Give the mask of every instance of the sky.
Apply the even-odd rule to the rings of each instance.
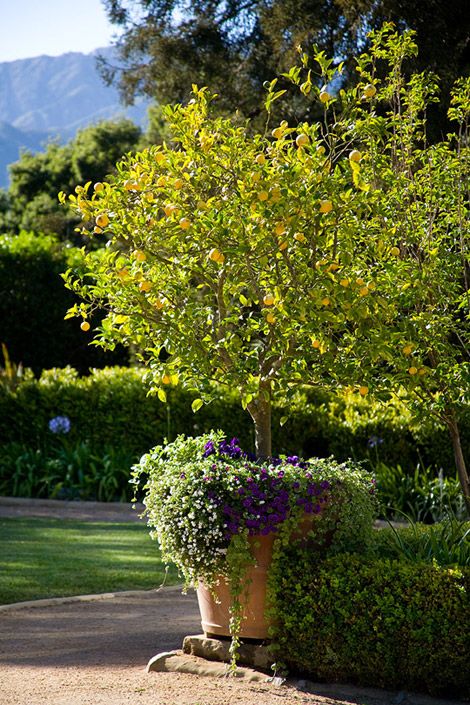
[[[0,0],[0,62],[33,57],[45,54],[55,56],[71,51],[88,53],[99,47],[110,46],[115,29],[107,20],[101,0],[27,0]]]

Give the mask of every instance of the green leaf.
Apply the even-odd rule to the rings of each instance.
[[[204,402],[203,401],[201,398],[197,398],[192,402],[191,406],[193,413],[195,413],[202,407]]]
[[[167,401],[167,397],[166,393],[163,389],[159,388],[157,394],[158,398],[160,401],[165,402]]]

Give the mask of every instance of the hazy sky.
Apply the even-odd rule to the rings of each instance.
[[[108,46],[111,42],[114,29],[107,21],[101,0],[36,0],[0,0],[0,62],[33,57],[45,54],[54,56],[70,51],[90,52],[96,48]]]

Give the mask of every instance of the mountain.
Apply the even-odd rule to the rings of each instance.
[[[90,54],[72,52],[56,57],[45,56],[0,63],[0,186],[7,186],[7,165],[19,159],[21,147],[37,151],[51,138],[64,142],[72,138],[78,129],[105,119],[128,117],[141,126],[145,125],[148,100],[126,108],[120,102],[117,90],[104,84],[96,68],[96,57],[98,53],[111,57],[112,49],[100,49]]]

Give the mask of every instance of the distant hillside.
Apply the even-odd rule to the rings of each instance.
[[[21,147],[37,151],[51,136],[65,142],[72,137],[78,129],[100,120],[126,116],[141,126],[145,123],[148,101],[125,109],[120,103],[117,90],[104,84],[96,69],[96,53],[109,54],[111,50],[102,49],[90,54],[72,52],[56,57],[45,56],[0,63],[0,186],[7,186],[7,165],[18,159]]]

